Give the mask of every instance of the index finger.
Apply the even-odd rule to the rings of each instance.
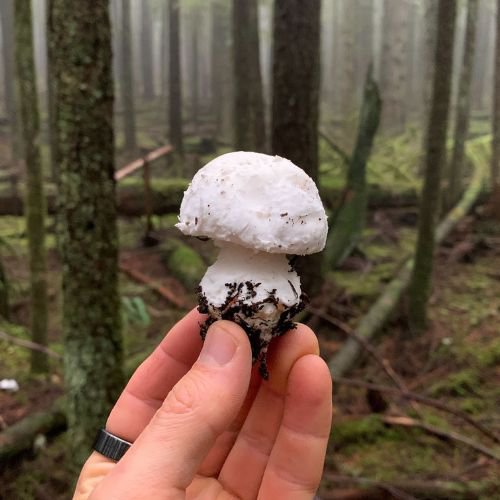
[[[193,309],[171,329],[151,355],[139,366],[128,383],[111,412],[107,421],[106,430],[130,442],[134,442],[149,422],[175,384],[187,373],[199,355],[202,345],[200,333],[200,325],[207,317]]]

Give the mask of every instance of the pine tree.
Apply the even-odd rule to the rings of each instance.
[[[465,150],[465,144],[468,135],[471,101],[472,68],[474,60],[478,4],[478,0],[468,0],[467,5],[467,15],[463,57],[458,90],[453,150],[450,169],[449,186],[449,190],[447,202],[448,208],[458,201],[462,190],[463,184],[464,168],[466,159]]]
[[[318,181],[318,132],[320,65],[320,0],[310,0],[306,2],[299,0],[276,0],[274,14],[273,75],[272,138],[272,153],[289,159],[307,172],[313,180]],[[305,290],[314,294],[322,283],[321,266],[321,254],[316,254],[303,259],[301,265],[306,272],[302,274]]]
[[[15,56],[17,75],[18,95],[23,153],[26,169],[26,200],[25,207],[29,252],[30,274],[31,322],[31,333],[33,341],[42,345],[47,345],[47,288],[46,265],[45,236],[45,201],[43,189],[43,173],[40,152],[40,129],[36,85],[31,8],[31,0],[16,0],[15,5],[14,25],[15,33]],[[48,372],[48,358],[46,354],[39,351],[32,351],[31,362],[31,368],[34,373]]]
[[[169,133],[170,141],[177,155],[182,156],[183,150],[182,104],[181,70],[180,47],[180,5],[179,0],[169,0],[169,10],[168,14],[169,26],[169,104],[168,108],[169,122]]]
[[[136,135],[134,93],[132,51],[131,44],[130,11],[130,0],[122,0],[121,50],[120,54],[122,58],[119,66],[122,72],[120,76],[121,84],[121,94],[123,111],[124,137],[124,143],[125,149],[130,155],[134,154],[137,148]]]
[[[435,229],[439,212],[440,203],[441,175],[445,158],[448,115],[451,92],[451,78],[453,63],[453,48],[455,24],[456,6],[456,0],[439,0],[437,16],[437,36],[434,61],[434,72],[433,89],[430,112],[425,165],[425,177],[420,206],[415,263],[410,286],[410,303],[409,307],[410,335],[417,335],[425,329],[427,321],[427,304],[430,293],[433,263]]]
[[[58,149],[60,157],[63,231],[61,237],[63,278],[63,309],[64,359],[67,411],[70,439],[76,461],[81,462],[88,453],[97,428],[105,424],[105,420],[123,385],[122,361],[123,353],[120,323],[120,300],[118,290],[118,250],[115,197],[114,161],[113,106],[114,99],[111,52],[111,31],[107,0],[96,0],[80,4],[76,9],[73,0],[53,0],[51,4],[55,45],[52,64],[56,81],[56,104],[58,108]]]
[[[16,113],[15,96],[14,45],[13,20],[14,22],[14,0],[0,0],[0,17],[2,37],[2,45],[4,72],[3,78],[4,80],[4,98],[7,116],[9,122],[11,146],[11,156],[13,161],[18,160],[20,153],[18,122],[18,118]]]
[[[235,101],[234,112],[235,134],[235,147],[240,150],[251,151],[261,151],[265,150],[266,135],[264,105],[260,61],[260,51],[257,6],[257,0],[233,0],[233,57]]]

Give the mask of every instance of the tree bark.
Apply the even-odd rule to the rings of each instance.
[[[154,87],[153,58],[153,38],[152,40],[153,27],[151,15],[151,7],[148,0],[143,0],[140,2],[141,8],[141,32],[140,36],[141,56],[141,70],[142,90],[143,100],[148,101],[153,100],[155,96]]]
[[[18,119],[16,111],[15,86],[14,53],[14,35],[13,31],[14,19],[14,0],[2,0],[0,3],[0,15],[2,38],[2,44],[4,71],[4,97],[7,116],[9,122],[11,145],[11,155],[12,161],[16,161],[20,157],[20,152]]]
[[[457,101],[453,151],[449,175],[449,190],[447,200],[447,207],[449,208],[458,201],[463,188],[463,181],[465,162],[465,144],[468,135],[471,101],[472,68],[474,60],[478,6],[478,0],[468,0],[467,7],[466,29],[464,43],[463,59],[461,68]]]
[[[320,16],[321,4],[320,0],[312,0],[305,2],[298,0],[276,0],[274,14],[273,79],[272,132],[272,153],[289,159],[307,172],[316,183],[318,179],[318,132],[320,65],[319,57],[320,51]],[[304,258],[298,265],[306,271],[302,275],[305,290],[309,293],[317,293],[322,282],[321,263],[321,253]]]
[[[492,146],[491,169],[491,187],[494,192],[499,192],[500,188],[500,0],[497,0],[496,28],[495,53],[495,66],[494,89],[494,101],[492,121]]]
[[[134,95],[132,51],[131,44],[130,11],[130,0],[122,0],[121,50],[120,54],[122,58],[120,66],[121,70],[121,93],[123,110],[124,140],[124,146],[129,155],[134,155],[137,148],[136,137],[135,110]]]
[[[183,138],[182,115],[182,98],[181,75],[180,42],[180,4],[179,0],[169,0],[169,10],[168,14],[169,28],[169,104],[168,108],[169,120],[169,133],[170,141],[175,150],[176,154],[183,157]]]
[[[235,104],[234,108],[235,146],[238,150],[263,152],[265,149],[266,135],[264,105],[260,61],[260,54],[258,20],[257,0],[233,0],[233,59]]]
[[[212,90],[216,127],[216,137],[221,140],[233,145],[234,139],[234,130],[233,124],[234,111],[233,60],[231,52],[232,38],[230,23],[230,11],[227,3],[222,0],[214,0],[212,4],[212,23],[211,27],[212,33]]]
[[[76,462],[81,462],[87,456],[96,431],[103,424],[123,385],[122,361],[123,355],[120,318],[120,302],[118,290],[118,251],[114,179],[113,88],[111,52],[111,32],[107,0],[95,0],[76,9],[73,0],[53,0],[53,16],[57,51],[53,62],[56,85],[56,100],[59,111],[58,137],[62,179],[61,191],[63,226],[62,238],[64,362],[69,432]]]
[[[198,134],[199,107],[199,96],[200,74],[199,47],[199,35],[201,16],[197,5],[193,5],[190,12],[191,48],[190,62],[191,64],[191,76],[190,80],[191,88],[191,122],[193,122],[195,134]]]
[[[40,141],[40,129],[37,98],[32,27],[31,6],[30,0],[16,0],[15,5],[15,33],[16,61],[19,107],[21,115],[21,124],[23,144],[23,153],[26,169],[26,221],[29,251],[30,274],[31,322],[31,333],[33,342],[43,345],[47,345],[47,293],[45,239],[45,202],[43,188],[43,175],[39,145]],[[44,353],[32,351],[31,368],[34,373],[43,373],[48,371],[48,358]]]
[[[435,69],[434,74],[433,93],[429,123],[427,144],[425,177],[419,212],[418,237],[416,248],[415,264],[411,280],[409,314],[410,336],[418,335],[424,331],[427,323],[427,303],[430,294],[435,243],[434,237],[436,224],[439,215],[442,168],[446,157],[446,142],[448,118],[451,90],[451,78],[453,63],[453,47],[456,11],[456,0],[439,0],[438,6],[437,29],[437,39],[434,63]]]
[[[358,130],[357,142],[350,162],[345,190],[342,199],[342,203],[333,218],[324,255],[324,265],[326,269],[333,269],[349,255],[360,239],[365,225],[366,213],[368,201],[368,188],[366,178],[366,167],[370,154],[376,132],[379,124],[382,105],[377,85],[373,79],[371,67],[367,74]]]
[[[4,320],[8,321],[10,317],[9,296],[9,285],[2,260],[0,259],[0,318]]]
[[[407,26],[408,6],[399,0],[385,0],[384,9],[383,45],[381,71],[381,91],[384,104],[382,112],[382,126],[384,130],[393,133],[402,133],[406,122],[405,109],[405,98],[406,66],[405,62],[407,45],[407,37],[408,33]]]

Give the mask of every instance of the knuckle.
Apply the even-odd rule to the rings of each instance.
[[[202,403],[204,391],[204,384],[202,378],[191,373],[191,374],[179,383],[175,385],[167,397],[162,409],[168,413],[182,415],[193,413],[195,413]]]

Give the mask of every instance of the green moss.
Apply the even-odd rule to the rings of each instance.
[[[187,245],[179,240],[174,239],[170,239],[162,245],[164,252],[164,261],[172,274],[178,279],[190,290],[194,290],[200,281],[206,270],[205,264],[197,252]]]
[[[475,392],[480,385],[480,378],[476,369],[465,369],[464,370],[453,373],[444,378],[444,379],[437,382],[430,387],[429,393],[434,397],[446,395],[459,396],[466,396]]]
[[[333,426],[331,434],[331,439],[330,443],[336,448],[344,448],[353,445],[357,445],[371,443],[375,443],[381,440],[399,440],[403,438],[404,434],[400,429],[388,427],[382,421],[378,415],[370,415],[360,419],[338,422]]]

